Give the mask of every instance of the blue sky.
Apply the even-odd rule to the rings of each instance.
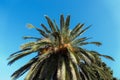
[[[32,56],[24,58],[18,61],[14,64],[10,66],[7,66],[7,60],[6,60],[10,54],[21,49],[18,47],[28,41],[23,40],[22,37],[28,35],[37,36],[39,37],[38,33],[34,30],[30,30],[26,28],[26,23],[31,23],[36,26],[40,27],[40,23],[46,23],[44,16],[44,15],[48,15],[50,18],[55,19],[58,23],[59,21],[59,15],[62,14],[67,15],[71,15],[71,30],[78,22],[83,23],[85,23],[87,27],[90,24],[94,25],[84,34],[84,36],[93,37],[90,41],[99,41],[103,43],[102,47],[98,47],[91,45],[87,46],[88,49],[93,50],[93,49],[103,54],[106,54],[112,56],[115,60],[115,62],[109,60],[103,59],[113,71],[115,76],[119,78],[120,72],[120,63],[119,65],[120,59],[120,48],[119,50],[120,44],[120,36],[119,38],[120,30],[120,0],[58,0],[31,0],[0,0],[0,57],[0,80],[10,80],[10,75],[17,69],[22,65],[26,63],[29,59]],[[25,75],[22,77],[17,80],[22,80]]]

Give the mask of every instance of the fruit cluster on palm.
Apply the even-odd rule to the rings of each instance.
[[[100,56],[113,60],[113,58],[109,56],[100,54],[98,52],[89,50],[82,48],[83,45],[91,44],[95,44],[95,45],[99,46],[102,44],[99,42],[85,42],[90,38],[84,37],[80,37],[80,35],[86,31],[90,26],[87,27],[83,29],[84,25],[79,23],[71,30],[69,29],[70,21],[70,16],[68,15],[65,20],[63,15],[61,15],[60,18],[60,28],[56,23],[56,22],[51,20],[48,16],[45,16],[49,26],[49,28],[47,27],[43,24],[41,24],[42,29],[32,26],[34,25],[29,24],[28,26],[32,28],[34,28],[44,37],[40,38],[33,37],[27,36],[23,38],[26,39],[35,39],[35,41],[27,43],[21,46],[21,50],[17,52],[10,55],[9,60],[10,60],[8,64],[10,65],[15,62],[15,61],[33,53],[37,55],[34,57],[27,63],[19,69],[12,74],[12,79],[14,80],[18,78],[28,71],[27,76],[26,74],[25,80],[113,80],[113,76],[111,70],[106,66],[104,62],[102,62]]]

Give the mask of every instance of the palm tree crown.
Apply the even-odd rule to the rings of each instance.
[[[61,15],[60,18],[60,26],[59,28],[55,21],[53,21],[47,16],[45,16],[49,26],[49,30],[44,24],[41,24],[41,26],[43,29],[43,30],[34,26],[31,24],[28,25],[28,27],[35,28],[42,36],[42,38],[33,37],[29,36],[24,37],[24,39],[35,39],[35,41],[27,43],[21,46],[21,50],[10,55],[8,59],[10,60],[8,64],[10,65],[16,61],[17,60],[33,53],[36,53],[36,56],[34,57],[27,63],[19,69],[12,74],[12,79],[14,80],[18,78],[28,71],[28,73],[26,77],[25,76],[25,80],[112,80],[112,74],[109,69],[105,64],[106,63],[102,62],[100,56],[106,57],[107,58],[113,60],[113,58],[109,56],[100,54],[98,52],[84,49],[84,48],[81,47],[84,45],[90,44],[94,44],[98,46],[102,45],[101,44],[100,42],[85,42],[90,38],[84,37],[77,37],[79,36],[87,30],[90,26],[87,27],[83,29],[84,25],[79,23],[75,26],[73,30],[71,30],[69,29],[70,21],[70,16],[68,15],[65,20],[63,15]]]

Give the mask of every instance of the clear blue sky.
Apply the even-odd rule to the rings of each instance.
[[[7,66],[7,60],[6,60],[10,54],[16,51],[20,50],[19,46],[28,41],[22,40],[22,36],[28,35],[39,36],[37,32],[34,30],[30,30],[26,28],[26,23],[31,23],[36,26],[40,27],[39,24],[42,23],[46,23],[44,16],[44,15],[48,15],[51,18],[57,20],[58,23],[59,19],[59,14],[64,14],[65,16],[69,14],[71,15],[71,28],[73,28],[73,26],[79,22],[84,23],[86,23],[86,27],[87,26],[91,24],[94,25],[88,30],[84,36],[92,37],[94,38],[90,41],[99,41],[103,43],[104,44],[100,47],[96,47],[91,45],[87,46],[88,49],[93,50],[93,49],[98,51],[98,52],[112,56],[115,60],[115,62],[109,60],[103,59],[114,72],[114,76],[118,77],[119,79],[120,71],[120,48],[120,36],[119,38],[120,30],[120,0],[0,0],[0,80],[10,80],[10,75],[17,69],[27,62],[31,56],[26,58],[21,59],[11,66]],[[22,77],[17,80],[23,80],[23,77]]]

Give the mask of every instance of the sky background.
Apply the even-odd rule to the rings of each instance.
[[[8,61],[7,59],[9,55],[21,49],[18,47],[28,41],[22,39],[23,36],[29,36],[27,35],[36,36],[40,37],[39,36],[38,32],[33,29],[27,29],[26,24],[30,23],[36,26],[40,27],[40,23],[42,23],[46,24],[46,19],[45,21],[44,15],[48,15],[51,19],[55,19],[59,25],[59,18],[60,14],[64,14],[64,16],[71,15],[71,23],[70,27],[71,29],[78,23],[85,23],[86,28],[87,26],[92,24],[93,25],[84,35],[84,36],[93,37],[90,41],[99,41],[103,43],[103,45],[99,47],[94,46],[90,45],[86,47],[90,50],[95,50],[99,52],[100,53],[112,56],[115,60],[115,62],[108,60],[103,58],[103,62],[104,60],[110,68],[113,70],[114,74],[115,77],[120,78],[120,35],[119,37],[120,31],[120,0],[0,0],[0,80],[10,80],[10,75],[28,61],[32,56],[27,56],[27,57],[17,61],[13,65],[9,66],[7,65]],[[24,74],[22,77],[17,80],[23,80]]]

